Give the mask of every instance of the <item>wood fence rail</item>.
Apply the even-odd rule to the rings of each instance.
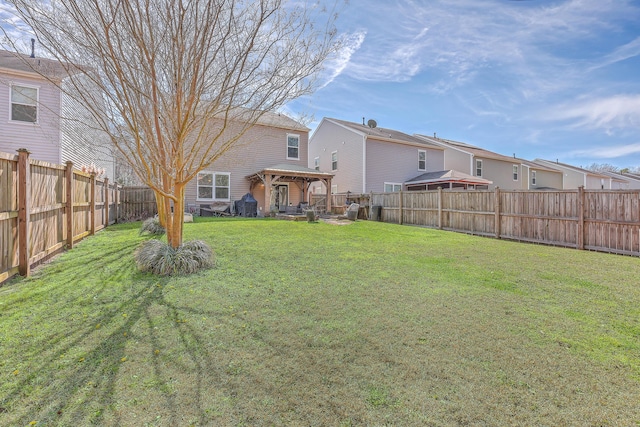
[[[97,179],[95,175],[74,170],[71,161],[63,166],[30,159],[28,150],[19,150],[17,156],[0,152],[0,283],[17,274],[28,276],[32,267],[41,261],[64,249],[73,247],[74,243],[115,222],[119,216],[118,212],[120,187],[109,183],[109,179]]]
[[[449,190],[417,191],[352,195],[339,194],[333,195],[332,205],[337,207],[345,204],[346,199],[354,200],[367,207],[370,219],[375,206],[381,208],[381,221],[399,224],[409,224],[498,238],[636,256],[640,256],[640,190],[585,190],[581,187],[576,190],[543,191],[511,190],[485,190],[463,191]],[[311,205],[322,205],[324,196],[313,194]]]

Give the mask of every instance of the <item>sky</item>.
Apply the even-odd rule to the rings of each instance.
[[[314,118],[308,125],[313,132],[324,116],[361,123],[373,119],[381,126],[410,134],[417,133],[465,142],[502,154],[531,160],[541,158],[585,167],[594,163],[625,167],[640,167],[640,0],[351,0],[340,6],[337,28],[344,45],[339,54],[327,62],[316,91],[285,106],[284,111],[294,116],[302,115]],[[4,0],[0,0],[0,22],[11,20]]]
[[[352,0],[340,13],[337,26],[347,45],[340,56],[327,64],[321,88],[312,95],[288,104],[289,112],[311,114],[315,120],[308,126],[314,130],[324,116],[362,123],[362,118],[376,120],[379,126],[411,134],[420,133],[464,142],[506,155],[531,160],[541,158],[585,167],[595,163],[626,167],[640,167],[640,0],[462,0],[380,1]]]

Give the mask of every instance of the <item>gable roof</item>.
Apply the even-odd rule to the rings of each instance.
[[[23,54],[0,49],[0,71],[27,73],[38,77],[40,72],[52,78],[59,78],[67,74],[62,64],[56,60],[41,58],[32,58],[28,55]]]
[[[406,181],[405,184],[432,184],[437,183],[452,182],[476,185],[489,185],[494,182],[483,178],[470,175],[454,170],[443,170],[445,171],[428,172],[413,178]]]
[[[417,145],[432,149],[442,150],[443,148],[439,146],[415,137],[411,135],[392,129],[377,127],[373,128],[366,125],[332,118],[326,118],[322,119],[349,129],[354,131],[366,138],[370,138],[392,142],[406,144]]]

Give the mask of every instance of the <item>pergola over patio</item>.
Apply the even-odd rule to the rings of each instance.
[[[481,187],[486,188],[493,182],[479,177],[473,176],[454,170],[443,170],[445,171],[428,172],[407,181],[404,184],[408,191],[434,190],[440,187],[447,189],[459,188],[470,189]]]
[[[303,200],[309,200],[308,193],[310,184],[317,181],[322,182],[325,186],[327,192],[326,196],[327,204],[326,208],[329,212],[331,208],[331,181],[334,175],[330,173],[320,171],[297,165],[287,164],[280,164],[266,168],[246,177],[250,182],[250,192],[252,193],[257,184],[264,184],[264,194],[265,206],[271,203],[272,186],[278,183],[294,183],[303,191]]]

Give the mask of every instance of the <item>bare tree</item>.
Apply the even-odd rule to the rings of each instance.
[[[71,0],[44,2],[40,0],[7,0],[16,8],[18,16],[33,30],[39,42],[51,56],[61,62],[68,77],[61,90],[84,103],[104,131],[142,181],[155,191],[161,223],[166,227],[169,244],[175,248],[182,244],[185,186],[201,171],[221,156],[267,111],[273,111],[289,101],[312,91],[323,62],[339,48],[334,25],[336,16],[334,7],[326,9],[320,2],[288,2],[284,0]]]
[[[593,163],[587,167],[585,168],[588,170],[595,172],[618,172],[619,168],[613,165],[606,163],[599,164],[597,163]]]

